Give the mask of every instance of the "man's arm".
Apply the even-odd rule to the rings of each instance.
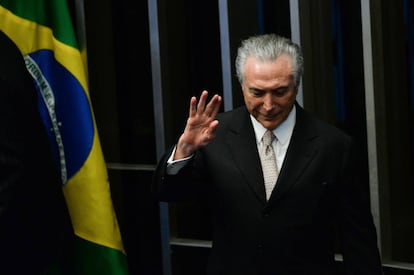
[[[192,170],[194,158],[198,150],[204,147],[215,138],[215,132],[219,122],[216,120],[216,116],[219,111],[222,100],[220,95],[214,95],[207,104],[208,92],[203,91],[198,102],[196,98],[192,97],[190,101],[189,116],[185,128],[176,145],[165,154],[158,163],[153,179],[153,190],[159,200],[165,201],[178,200],[185,198],[194,198],[199,192],[199,188],[194,171]]]
[[[167,161],[167,165],[166,172],[168,175],[175,175],[184,167],[188,164],[193,156],[194,155],[191,155],[187,157],[182,159],[178,159],[174,160],[175,150],[176,152],[176,146],[175,146],[172,153],[171,154]]]
[[[363,158],[359,158],[355,145],[353,143],[344,158],[341,178],[342,180],[339,194],[340,212],[338,216],[341,232],[340,232],[343,253],[345,274],[349,275],[354,274],[379,275],[383,274],[382,267],[381,258],[378,247],[376,230],[370,208],[369,189],[369,185],[361,180],[361,169],[365,166],[358,162]]]

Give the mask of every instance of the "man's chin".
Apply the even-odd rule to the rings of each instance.
[[[278,124],[273,120],[260,119],[262,120],[258,121],[267,129],[272,129],[276,128]]]

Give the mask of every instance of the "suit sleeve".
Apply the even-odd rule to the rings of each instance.
[[[16,106],[19,106],[18,101],[18,96],[16,95],[16,89],[3,79],[0,79],[0,83],[3,95],[0,105],[0,125],[1,129],[0,140],[0,165],[1,169],[0,176],[0,216],[3,216],[9,205],[10,198],[12,197],[15,189],[18,188],[18,184],[20,184],[23,173],[22,169],[23,169],[22,163],[25,144],[24,145],[23,121],[18,109]]]
[[[344,156],[341,175],[339,195],[339,211],[341,211],[337,217],[340,217],[339,224],[342,250],[344,261],[345,274],[355,274],[378,275],[383,274],[381,265],[381,261],[377,243],[377,234],[370,208],[369,187],[368,182],[363,182],[361,175],[361,169],[365,166],[358,162],[363,158],[358,157],[356,147],[352,143]]]
[[[33,125],[31,118],[33,108],[36,108],[36,102],[35,91],[29,75],[24,64],[23,58],[15,45],[2,33],[0,33],[0,58],[1,62],[0,67],[0,148],[0,216],[3,217],[8,210],[12,196],[13,198],[17,189],[20,189],[23,182],[24,172],[25,153],[27,148],[27,141],[30,137],[27,132]],[[33,93],[24,93],[28,91]]]
[[[196,200],[205,195],[206,193],[205,174],[203,168],[202,151],[197,151],[193,157],[187,160],[185,166],[180,168],[178,172],[174,174],[167,173],[168,160],[175,147],[172,147],[164,154],[158,163],[153,178],[152,190],[157,199],[161,201],[171,202],[176,201],[185,201]]]
[[[22,56],[16,45],[0,31],[0,177],[0,247],[0,264],[3,274],[39,274],[65,250],[63,242],[66,235],[71,236],[72,230],[61,187],[60,181],[53,160],[45,128],[42,123],[38,108],[38,100],[35,86],[30,75],[27,70]],[[20,263],[24,258],[24,264]]]

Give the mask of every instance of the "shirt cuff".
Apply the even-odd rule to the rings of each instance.
[[[191,156],[181,159],[177,160],[173,160],[173,157],[175,153],[176,149],[176,147],[174,147],[174,149],[171,154],[168,160],[167,161],[167,169],[166,171],[168,175],[174,175],[178,173],[182,168],[186,166],[189,161],[193,156],[192,154]]]

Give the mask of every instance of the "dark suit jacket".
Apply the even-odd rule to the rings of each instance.
[[[4,33],[0,31],[0,274],[42,274],[56,259],[62,253],[64,237],[71,231],[69,217],[63,195],[61,184],[57,174],[56,168],[53,163],[45,129],[42,123],[38,112],[36,91],[32,80],[25,67],[24,60],[18,49]]]
[[[175,176],[166,175],[166,161],[171,152],[170,150],[160,161],[154,177],[159,199],[166,201],[177,201],[205,195],[211,208],[213,223],[213,246],[208,267],[208,274],[242,274],[291,275],[300,274],[329,275],[336,274],[334,260],[336,235],[342,240],[341,246],[345,264],[346,274],[375,275],[381,274],[381,264],[378,250],[376,233],[371,214],[367,189],[368,183],[358,181],[352,142],[351,138],[339,130],[313,117],[297,105],[297,118],[290,144],[275,188],[268,202],[266,202],[264,184],[254,131],[247,109],[243,107],[218,115],[219,124],[216,137],[208,146],[196,153],[192,161]]]

